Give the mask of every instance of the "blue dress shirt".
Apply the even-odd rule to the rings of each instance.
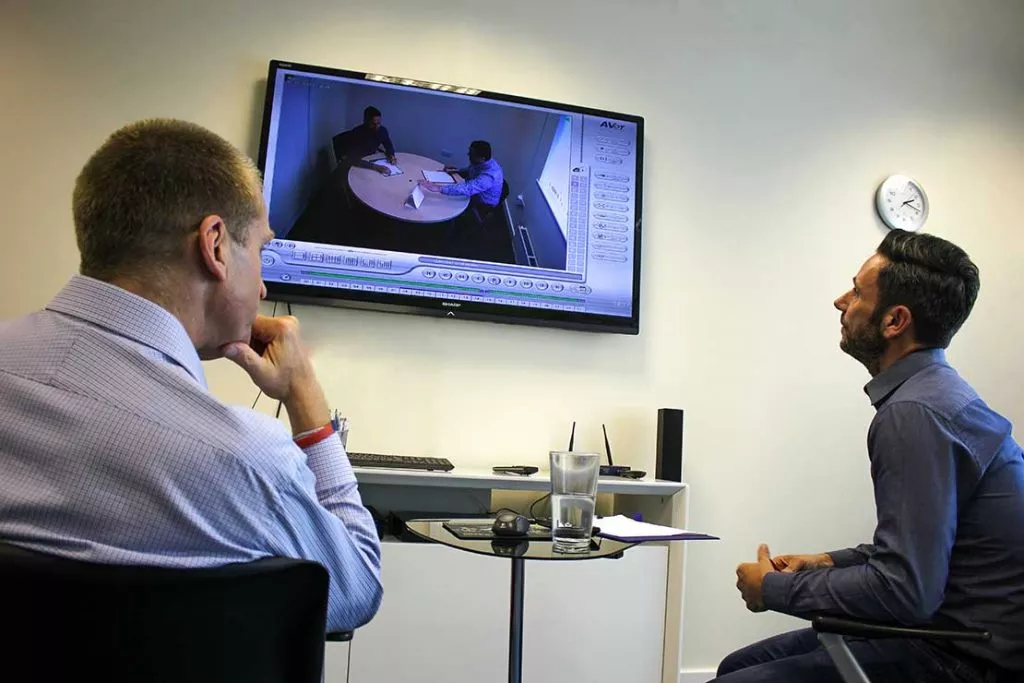
[[[830,614],[901,624],[932,623],[944,627],[988,629],[993,635],[989,643],[953,643],[950,647],[1013,671],[1024,672],[1024,453],[1012,437],[1012,424],[989,408],[947,362],[941,349],[913,352],[878,375],[864,388],[877,411],[868,432],[868,447],[878,520],[872,543],[830,553],[835,568],[768,574],[763,583],[765,605],[770,609],[802,617]]]
[[[199,356],[180,322],[165,309],[113,285],[76,275],[43,311],[0,324],[0,540],[41,552],[94,562],[177,567],[208,567],[278,556],[312,559],[330,571],[328,629],[353,630],[374,616],[381,602],[380,547],[372,517],[362,504],[353,472],[339,439],[333,437],[301,451],[280,422],[246,408],[225,406],[208,392]]]
[[[499,203],[504,179],[502,167],[493,159],[486,161],[458,171],[467,179],[463,182],[441,185],[440,193],[450,196],[465,196],[469,197],[478,196],[479,201],[492,208]]]

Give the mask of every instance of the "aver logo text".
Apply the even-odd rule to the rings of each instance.
[[[605,120],[600,125],[601,128],[606,128],[614,130],[622,130],[625,128],[625,124],[620,122]]]

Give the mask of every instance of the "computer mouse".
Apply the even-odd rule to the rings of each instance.
[[[495,536],[503,537],[514,536],[523,536],[527,535],[530,525],[529,518],[511,511],[501,511],[496,516],[492,529]]]

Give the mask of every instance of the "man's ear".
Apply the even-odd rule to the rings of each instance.
[[[897,305],[890,308],[882,317],[882,327],[881,331],[884,338],[889,339],[895,339],[906,333],[911,328],[913,321],[910,309],[904,305]]]
[[[198,246],[200,253],[200,262],[212,279],[223,281],[227,278],[227,243],[230,237],[223,219],[216,215],[211,215],[204,218],[200,224],[198,231]]]

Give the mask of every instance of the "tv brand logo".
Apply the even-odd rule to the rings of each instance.
[[[449,307],[456,308],[461,307],[461,303],[457,302],[451,302],[443,301],[442,304],[443,307]]]
[[[613,130],[622,130],[625,128],[625,124],[623,123],[613,121],[605,120],[600,125],[601,128],[607,128]]]

